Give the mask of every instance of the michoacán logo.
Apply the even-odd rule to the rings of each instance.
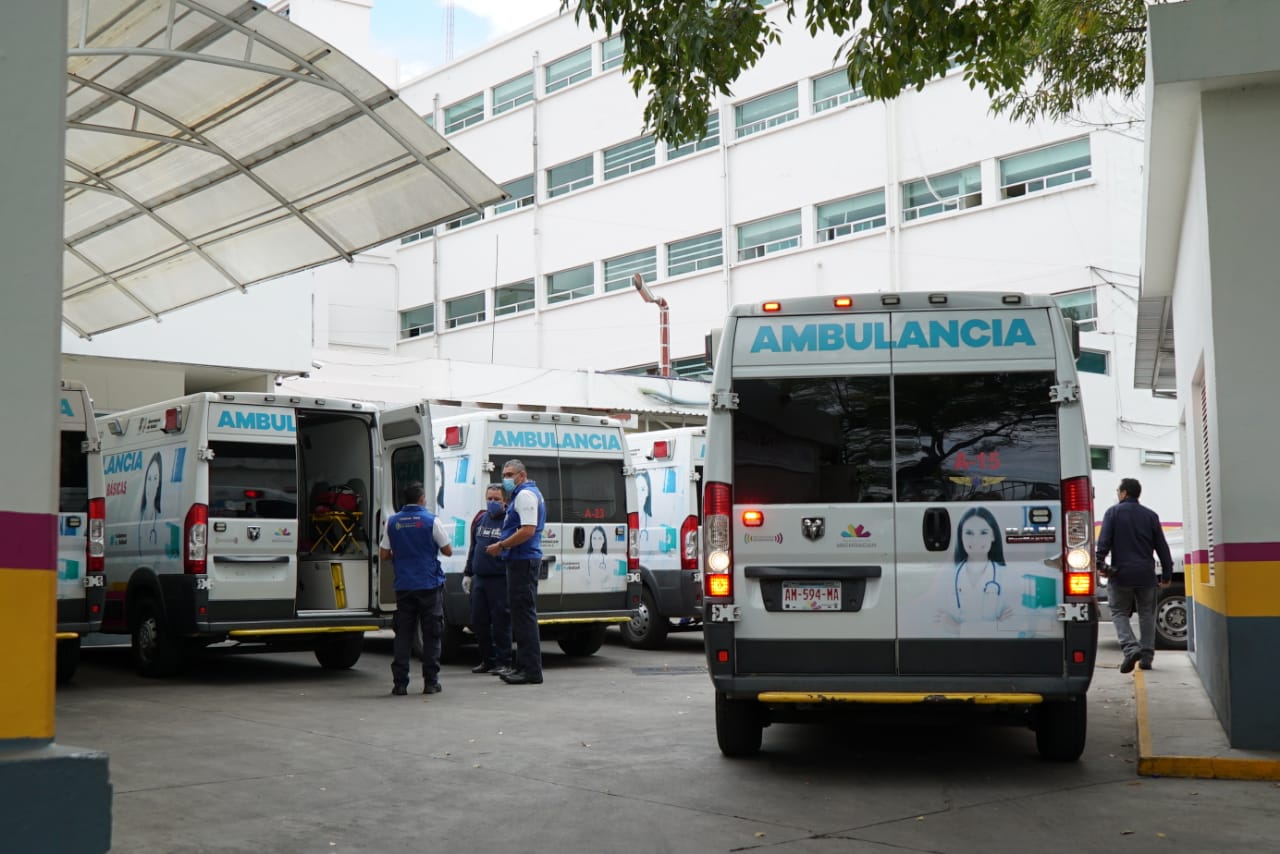
[[[622,451],[622,446],[618,434],[613,432],[603,433],[562,432],[557,435],[556,431],[536,431],[496,430],[494,436],[493,447],[533,448],[571,450]]]
[[[237,411],[223,410],[219,416],[216,428],[225,429],[249,430],[265,432],[295,433],[295,428],[294,416],[292,412],[274,413],[247,411]]]
[[[868,538],[872,536],[872,532],[860,524],[856,525],[850,524],[841,532],[840,536],[846,538]]]
[[[977,349],[991,347],[1037,346],[1025,317],[991,319],[905,321],[896,339],[891,337],[887,324],[882,321],[847,322],[843,323],[777,324],[763,325],[757,330],[750,352],[800,352],[813,351],[961,348]]]

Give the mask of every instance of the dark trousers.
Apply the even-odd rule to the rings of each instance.
[[[396,591],[397,606],[393,618],[394,634],[392,672],[394,685],[407,686],[409,682],[411,654],[415,632],[420,627],[423,640],[422,667],[423,678],[426,685],[435,684],[439,680],[441,645],[443,630],[443,585],[429,590]]]
[[[506,576],[477,574],[473,578],[471,597],[472,617],[472,627],[477,639],[482,662],[492,666],[508,666],[511,659],[512,624]]]
[[[512,636],[516,644],[515,669],[535,677],[542,677],[542,663],[536,605],[536,600],[540,559],[519,559],[506,561],[508,590],[510,603]]]

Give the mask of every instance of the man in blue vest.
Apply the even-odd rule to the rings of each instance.
[[[443,594],[444,574],[438,555],[451,556],[453,547],[440,520],[426,509],[426,494],[421,483],[411,483],[402,492],[403,508],[389,517],[380,544],[380,557],[384,564],[394,559],[394,586],[397,604],[393,619],[394,637],[392,669],[394,695],[406,695],[409,681],[409,667],[415,630],[420,626],[423,639],[422,665],[425,695],[442,691],[439,681],[441,642],[443,631]]]
[[[488,547],[502,539],[506,510],[503,488],[500,484],[490,484],[486,490],[486,506],[472,523],[472,543],[464,569],[463,588],[471,597],[473,630],[477,639],[482,662],[471,671],[478,674],[509,669],[511,654],[511,619],[505,566],[502,560],[485,552]]]
[[[513,636],[517,647],[514,671],[498,673],[506,684],[541,684],[543,679],[536,600],[539,571],[542,562],[541,537],[546,517],[545,502],[535,483],[529,480],[525,466],[518,458],[506,462],[502,469],[502,486],[510,495],[501,539],[486,548],[486,554],[492,557],[501,556],[505,559]]]

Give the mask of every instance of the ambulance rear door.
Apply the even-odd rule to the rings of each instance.
[[[560,522],[556,540],[560,543],[562,567],[561,610],[575,612],[627,609],[627,513],[625,468],[628,458],[620,426],[599,424],[558,424],[557,435],[560,450]]]
[[[387,518],[400,508],[402,492],[407,485],[417,482],[422,484],[427,496],[427,508],[438,515],[436,473],[433,457],[432,427],[427,403],[419,403],[382,410],[379,417],[382,444],[380,485],[378,489],[378,502],[374,527],[375,549],[381,540]],[[392,563],[377,560],[374,582],[379,609],[384,612],[395,611],[394,570]]]

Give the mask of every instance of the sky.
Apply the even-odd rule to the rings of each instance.
[[[446,55],[444,40],[446,2],[442,0],[374,0],[371,23],[373,45],[376,50],[397,56],[400,61],[401,81],[415,77],[443,63]],[[556,12],[560,4],[559,0],[454,0],[454,57],[460,57],[511,31]]]

